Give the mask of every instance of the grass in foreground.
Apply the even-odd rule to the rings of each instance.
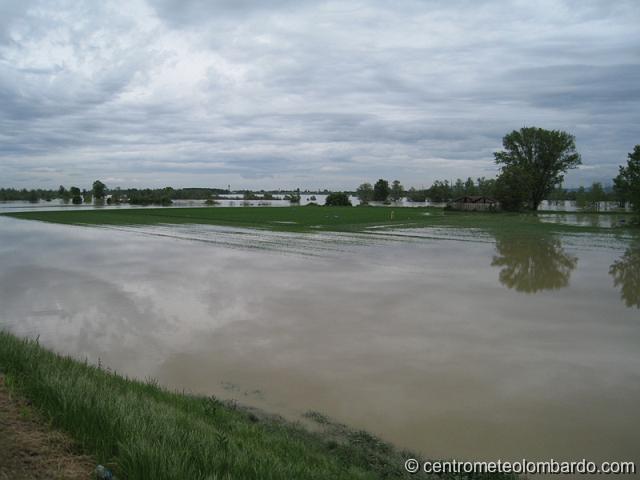
[[[355,432],[320,417],[319,424],[329,424],[329,434],[312,433],[297,425],[278,419],[256,414],[210,397],[193,396],[170,392],[151,382],[144,383],[128,379],[67,357],[62,357],[44,349],[33,341],[19,339],[8,333],[0,332],[0,369],[5,375],[7,386],[27,399],[49,419],[54,427],[67,431],[75,440],[82,452],[93,456],[97,462],[110,466],[120,478],[161,479],[347,479],[434,478],[423,475],[409,475],[403,471],[402,462],[411,454],[398,451],[365,432]],[[504,476],[476,475],[463,478],[512,478]]]
[[[74,452],[73,442],[68,435],[51,428],[38,412],[23,399],[10,393],[4,384],[4,376],[0,373],[0,479],[50,479],[83,480],[89,479],[96,466],[91,458]]]
[[[585,232],[589,231],[606,232],[612,229],[596,227],[575,226],[541,222],[539,217],[545,213],[512,214],[506,213],[454,212],[432,207],[360,207],[356,208],[305,206],[301,207],[260,207],[162,208],[95,210],[15,212],[2,214],[15,218],[76,225],[147,225],[170,224],[205,224],[267,229],[272,230],[300,232],[321,231],[363,231],[369,227],[387,226],[420,227],[439,226],[499,230],[538,231],[542,232],[565,231]]]

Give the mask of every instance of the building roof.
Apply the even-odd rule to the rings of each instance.
[[[476,196],[465,196],[459,197],[453,200],[453,203],[497,203],[497,201],[491,197],[478,195]]]

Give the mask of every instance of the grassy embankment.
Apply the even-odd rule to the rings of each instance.
[[[570,232],[604,232],[612,230],[594,226],[577,226],[540,222],[541,217],[555,213],[536,213],[522,214],[500,213],[454,212],[432,207],[361,207],[355,208],[306,206],[302,207],[255,207],[163,208],[19,212],[3,214],[9,217],[65,224],[86,225],[146,225],[169,224],[208,224],[298,232],[323,231],[363,231],[371,226],[438,227],[481,228],[495,231],[512,230],[521,232],[534,231],[543,233],[559,231]],[[629,218],[627,214],[616,214],[623,218]]]
[[[330,423],[319,414],[308,415],[324,428],[324,432],[312,433],[297,425],[246,410],[210,397],[193,396],[168,391],[151,382],[138,382],[46,350],[33,341],[19,339],[11,334],[0,332],[0,369],[12,391],[28,400],[49,419],[53,426],[69,433],[83,453],[91,454],[96,462],[110,466],[120,478],[187,479],[351,479],[402,478],[428,478],[423,475],[410,476],[403,471],[402,462],[411,454],[398,451],[365,432],[352,431],[342,425]],[[503,475],[490,478],[508,478]]]

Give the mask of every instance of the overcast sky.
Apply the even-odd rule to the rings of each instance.
[[[242,188],[351,188],[380,177],[401,180],[406,187],[428,185],[436,178],[495,176],[493,156],[506,132],[528,125],[574,133],[584,165],[567,176],[567,186],[610,180],[640,137],[640,1],[347,1],[262,0],[60,1],[0,0],[0,187],[55,187],[60,184],[88,187],[98,177],[110,186],[202,186]]]

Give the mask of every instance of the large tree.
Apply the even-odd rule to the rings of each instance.
[[[640,145],[636,145],[633,152],[628,154],[627,166],[619,166],[619,175],[614,180],[614,189],[620,200],[630,202],[636,215],[640,218]]]
[[[373,197],[374,201],[382,201],[382,202],[386,201],[390,193],[390,189],[388,181],[383,179],[379,179],[374,186],[374,195]]]
[[[533,210],[537,209],[542,200],[551,193],[555,186],[562,182],[566,171],[581,164],[581,158],[575,147],[575,137],[563,131],[555,130],[549,130],[533,127],[524,127],[519,130],[515,130],[503,137],[503,144],[504,150],[494,153],[496,163],[502,165],[503,171],[512,167],[518,167],[519,171],[528,177],[525,182],[530,185],[527,195],[527,206]]]
[[[493,189],[493,193],[499,202],[502,209],[508,211],[519,211],[524,209],[530,189],[529,175],[520,167],[516,165],[513,166],[503,167],[502,171],[496,180]]]
[[[97,180],[93,182],[92,189],[93,197],[97,200],[103,200],[105,196],[106,192],[106,185],[99,180]]]

